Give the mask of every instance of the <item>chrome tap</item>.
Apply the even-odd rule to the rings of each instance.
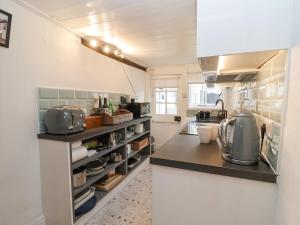
[[[220,98],[216,101],[215,105],[218,105],[219,102],[223,103],[222,104],[222,116],[221,114],[222,119],[225,119],[227,117],[226,114],[225,110],[224,109],[224,101]]]

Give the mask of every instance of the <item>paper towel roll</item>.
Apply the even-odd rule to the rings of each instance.
[[[87,148],[83,146],[80,146],[80,147],[73,149],[72,150],[72,161],[73,163],[82,159],[86,157],[87,157],[88,153]]]
[[[77,142],[73,142],[71,143],[72,149],[76,149],[80,147],[81,147],[82,143],[81,141],[75,141]]]

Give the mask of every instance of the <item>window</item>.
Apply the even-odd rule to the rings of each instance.
[[[189,104],[189,108],[194,108],[204,106],[213,106],[219,97],[219,96],[221,93],[221,88],[216,86],[217,85],[207,86],[207,84],[202,83],[198,83],[196,84],[190,84],[188,85],[189,89],[189,100],[188,98]]]
[[[156,109],[156,114],[161,115],[176,115],[177,113],[177,88],[155,88]]]

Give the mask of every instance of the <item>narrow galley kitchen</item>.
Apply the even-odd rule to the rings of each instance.
[[[300,203],[300,171],[298,147],[300,143],[300,103],[297,99],[300,93],[300,29],[300,2],[296,0],[138,0],[0,0],[0,122],[2,126],[0,138],[1,147],[0,170],[0,225],[292,225],[300,225],[300,217],[297,208]]]

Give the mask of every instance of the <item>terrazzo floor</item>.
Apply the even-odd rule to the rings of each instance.
[[[137,176],[114,197],[100,210],[84,225],[151,225],[152,223],[151,215],[152,185],[152,180],[151,167],[149,164],[144,170],[140,172]]]

